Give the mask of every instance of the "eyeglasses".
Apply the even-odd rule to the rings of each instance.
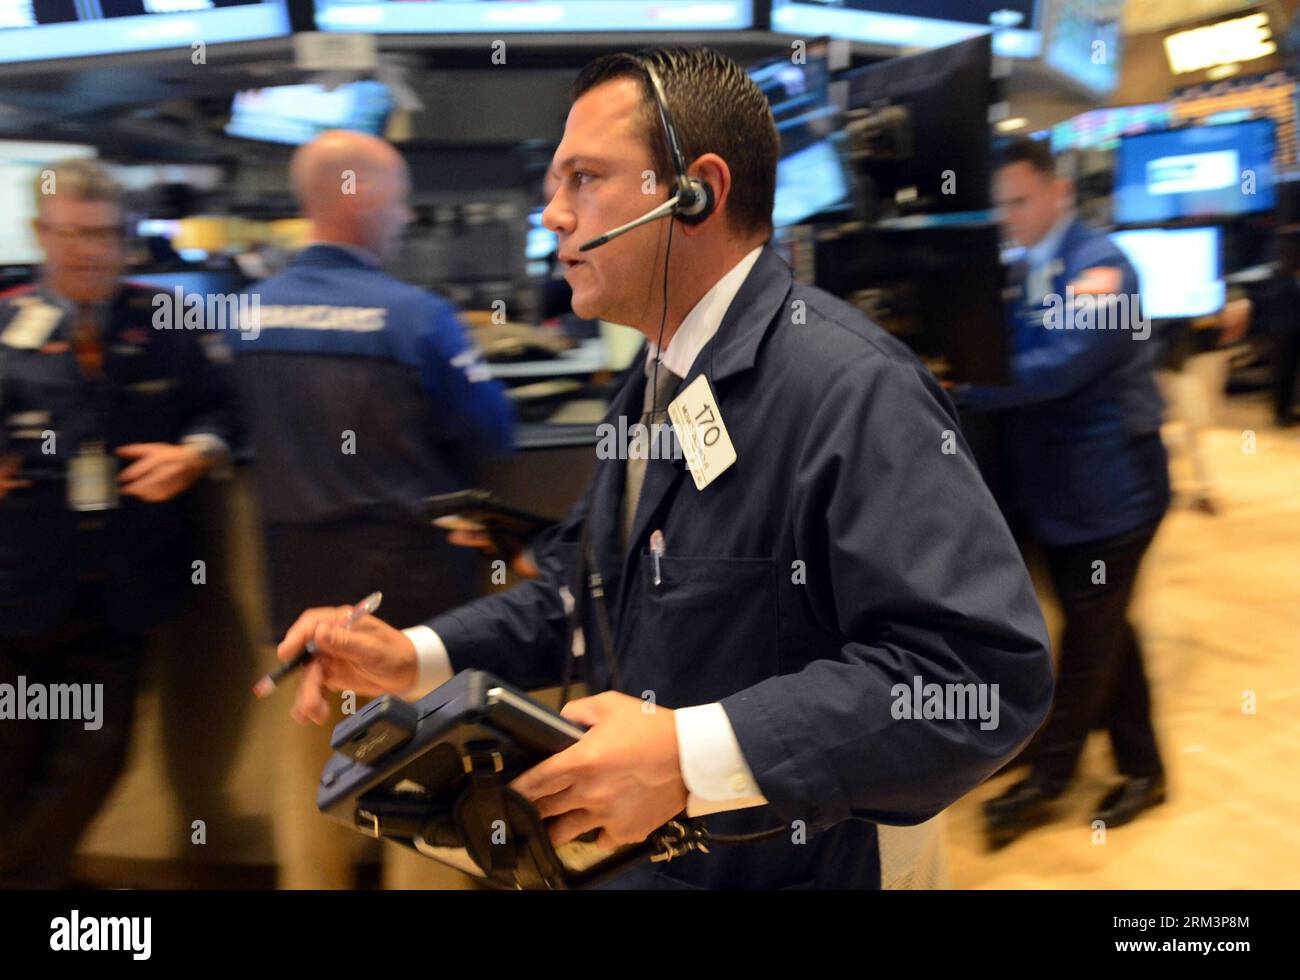
[[[64,244],[81,243],[92,244],[101,247],[112,247],[119,246],[125,238],[125,230],[118,226],[101,226],[95,227],[64,225],[55,225],[42,222],[38,225],[44,232]]]

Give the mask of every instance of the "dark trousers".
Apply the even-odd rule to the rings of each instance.
[[[31,638],[0,637],[0,684],[13,685],[16,693],[21,675],[30,693],[35,684],[43,685],[47,698],[45,714],[50,714],[49,693],[55,684],[102,685],[97,728],[87,728],[87,704],[83,701],[83,719],[0,718],[0,888],[56,888],[68,885],[70,863],[79,839],[101,808],[123,769],[130,738],[146,636],[115,634],[104,625],[98,592],[89,586],[80,593],[73,618],[56,628]]]
[[[1064,788],[1072,776],[1090,730],[1106,728],[1119,771],[1128,777],[1154,777],[1164,773],[1150,716],[1150,699],[1138,637],[1127,616],[1141,562],[1157,530],[1158,523],[1116,537],[1072,546],[1046,548],[1048,564],[1064,612],[1065,624],[1052,711],[1035,740],[1033,764],[1035,776],[1057,788]],[[1104,562],[1105,582],[1095,581],[1100,577],[1094,562]]]

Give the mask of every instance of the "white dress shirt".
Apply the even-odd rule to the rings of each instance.
[[[1047,233],[1035,244],[1026,248],[1023,259],[1027,269],[1026,296],[1036,303],[1046,298],[1051,291],[1054,278],[1064,266],[1059,254],[1061,245],[1066,234],[1078,217],[1077,211],[1070,210],[1063,214]]]
[[[678,709],[674,713],[682,777],[688,791],[687,815],[692,817],[767,803],[742,753],[726,711],[719,702]],[[661,356],[661,363],[679,377],[686,378],[703,347],[713,338],[740,288],[761,253],[762,246],[755,247],[711,287],[686,316]],[[422,625],[403,630],[416,648],[418,663],[417,685],[406,696],[414,700],[451,678],[454,671],[449,653],[440,637],[430,628]],[[652,341],[647,348],[646,373],[649,377],[659,348]]]

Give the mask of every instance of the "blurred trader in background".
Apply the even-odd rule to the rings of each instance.
[[[1126,257],[1104,234],[1086,228],[1072,209],[1073,186],[1058,176],[1047,144],[1021,139],[1008,148],[995,177],[995,196],[1007,234],[1027,252],[1012,281],[1023,280],[1022,294],[1010,304],[1013,384],[1004,388],[956,385],[952,395],[965,412],[1002,411],[1009,514],[1043,545],[1066,619],[1053,710],[1026,754],[1032,758],[1032,775],[986,805],[990,846],[999,847],[1050,817],[1050,803],[1069,784],[1090,729],[1106,728],[1123,781],[1103,799],[1095,818],[1117,827],[1164,799],[1164,773],[1151,720],[1149,697],[1138,638],[1127,616],[1140,565],[1170,501],[1167,455],[1161,437],[1162,403],[1154,380],[1159,361],[1158,340],[1138,320],[1138,279]],[[1085,310],[1093,310],[1093,328],[1083,327]]]
[[[1262,331],[1274,339],[1274,371],[1273,394],[1275,418],[1279,426],[1286,427],[1300,423],[1300,414],[1294,405],[1300,364],[1300,226],[1288,225],[1278,230],[1275,243],[1276,264],[1274,274],[1265,282],[1251,292],[1255,308],[1254,316]]]
[[[373,591],[383,591],[383,610],[400,621],[415,622],[469,600],[475,593],[478,561],[421,517],[424,498],[473,486],[477,462],[512,449],[514,412],[499,382],[493,382],[451,303],[421,288],[400,282],[384,272],[410,219],[408,168],[399,153],[381,138],[332,130],[299,149],[291,162],[291,183],[316,238],[284,271],[252,287],[259,299],[258,328],[235,342],[241,402],[255,451],[257,483],[265,532],[273,630],[282,636],[302,608],[322,602],[351,605]],[[320,855],[297,862],[281,853],[288,884],[345,884],[319,878]],[[328,744],[316,734],[317,751],[304,774],[313,790],[294,789],[297,806],[309,805]],[[296,849],[315,829],[285,827],[284,846]]]
[[[124,768],[141,660],[149,631],[176,612],[191,581],[192,552],[186,491],[227,452],[229,378],[213,336],[159,328],[153,291],[120,283],[126,257],[120,190],[94,162],[74,161],[48,167],[37,177],[35,232],[46,259],[38,283],[11,291],[0,300],[0,402],[3,463],[0,472],[0,685],[0,742],[0,884],[50,888],[66,884],[73,850]]]

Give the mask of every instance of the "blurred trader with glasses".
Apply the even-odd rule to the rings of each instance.
[[[194,548],[189,547],[186,491],[228,452],[228,374],[211,336],[169,321],[172,309],[152,290],[120,282],[126,258],[120,191],[106,172],[93,162],[78,160],[49,166],[37,177],[35,233],[46,258],[37,280],[0,297],[0,887],[57,887],[67,883],[72,852],[121,772],[128,744],[141,657],[149,632],[177,610],[191,585]]]

